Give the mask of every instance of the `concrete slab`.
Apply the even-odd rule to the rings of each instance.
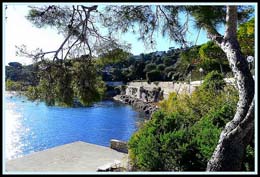
[[[42,151],[33,153],[16,159],[10,160],[6,162],[6,172],[66,172],[95,172],[99,166],[118,160],[122,162],[126,160],[127,154],[119,152],[107,147],[95,145],[79,141],[72,143],[56,147]]]

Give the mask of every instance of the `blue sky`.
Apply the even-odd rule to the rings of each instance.
[[[5,65],[12,61],[16,61],[25,64],[29,64],[32,62],[31,59],[20,57],[15,55],[16,52],[15,45],[19,46],[23,44],[27,45],[29,50],[33,50],[37,48],[42,48],[46,51],[54,50],[59,47],[64,37],[58,34],[56,30],[49,28],[44,28],[40,29],[33,26],[25,17],[27,14],[29,9],[27,6],[32,4],[21,3],[21,4],[15,3],[17,4],[8,4],[8,8],[4,11],[5,7],[3,7],[3,16],[8,18],[3,20],[4,26],[4,51]],[[121,39],[132,44],[131,54],[138,55],[141,53],[147,53],[157,51],[168,51],[169,47],[173,47],[178,48],[176,44],[165,37],[164,38],[160,35],[157,36],[156,41],[157,45],[155,49],[147,49],[142,42],[137,40],[138,36],[134,35],[132,33],[128,33],[117,37]],[[194,44],[198,34],[198,30],[191,25],[189,29],[188,40]],[[205,43],[208,39],[205,31],[201,30],[197,43],[198,44]]]

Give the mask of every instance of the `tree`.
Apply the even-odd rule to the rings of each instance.
[[[254,32],[255,28],[255,18],[251,18],[250,20],[240,25],[239,24],[238,35],[238,39],[240,46],[241,44],[241,49],[242,53],[246,56],[254,56],[254,52],[255,46],[254,48],[255,36],[254,38],[255,34]]]
[[[165,65],[164,64],[160,64],[158,65],[157,66],[157,70],[162,71],[165,69]]]
[[[198,63],[200,59],[199,52],[199,47],[190,47],[192,48],[182,51],[180,55],[183,62],[184,63],[190,64],[194,64]]]
[[[101,51],[98,52],[104,52],[99,55],[99,59],[100,59],[103,65],[114,64],[115,64],[122,61],[127,59],[128,57],[132,55],[128,52],[123,50],[124,49],[118,48],[113,49],[109,50],[105,50],[103,47]]]
[[[97,70],[93,60],[94,56],[93,53],[104,54],[104,57],[109,57],[117,53],[120,59],[126,55],[123,50],[126,45],[121,45],[109,35],[102,34],[98,29],[97,23],[94,21],[100,13],[98,12],[96,4],[92,6],[76,5],[68,6],[48,5],[50,6],[31,7],[27,19],[35,25],[40,28],[47,26],[56,28],[58,32],[63,34],[65,38],[64,40],[56,50],[50,51],[44,51],[41,49],[29,52],[24,45],[17,47],[19,49],[17,54],[26,56],[34,59],[35,63],[40,62],[39,73],[40,80],[39,89],[41,98],[46,101],[48,105],[54,105],[57,101],[69,106],[72,105],[74,97],[77,97],[84,105],[88,105],[100,99],[105,87],[97,74],[96,75]],[[75,59],[73,64],[68,60]]]
[[[226,6],[226,18],[225,22],[226,22],[225,32],[224,36],[220,35],[212,25],[211,27],[208,23],[202,25],[207,31],[209,37],[223,50],[226,55],[233,73],[236,80],[236,84],[239,92],[239,99],[236,112],[233,119],[226,125],[220,136],[219,142],[208,164],[207,169],[209,171],[236,171],[241,170],[241,165],[245,154],[245,150],[253,135],[254,127],[254,81],[252,76],[249,70],[247,61],[240,51],[240,47],[237,38],[237,34],[238,6]],[[204,19],[196,15],[200,13],[198,10],[193,13],[198,23],[202,23]]]
[[[213,69],[217,70],[215,69],[218,69],[214,67],[215,64],[219,64],[219,67],[222,74],[224,72],[223,65],[228,65],[228,64],[225,53],[222,50],[222,49],[211,41],[210,41],[205,44],[202,45],[199,50],[199,55],[201,59],[201,60],[200,64],[203,69],[209,71]]]
[[[248,16],[253,9],[245,6],[239,6],[239,7],[230,5],[224,6],[158,6],[153,7],[151,6],[112,6],[107,8],[108,15],[110,19],[105,21],[105,25],[116,31],[119,27],[125,31],[130,28],[133,24],[138,23],[140,28],[140,38],[147,42],[153,43],[153,37],[154,31],[159,29],[157,27],[162,26],[162,34],[168,33],[169,37],[177,42],[185,44],[184,34],[188,24],[181,25],[177,18],[177,14],[181,11],[186,13],[187,17],[191,14],[194,18],[197,26],[206,30],[209,38],[220,47],[226,56],[235,78],[238,91],[239,91],[239,99],[234,117],[225,127],[220,136],[219,142],[208,164],[207,169],[209,171],[236,171],[241,170],[241,164],[245,154],[245,149],[251,139],[252,139],[254,130],[254,80],[249,70],[247,61],[240,50],[240,46],[237,39],[237,21]],[[218,25],[225,23],[225,34],[223,35],[219,34],[217,30]],[[238,14],[242,18],[238,20]]]
[[[156,67],[156,64],[152,63],[150,63],[146,65],[144,70],[145,72],[149,72],[156,69],[157,65]]]
[[[146,77],[148,82],[159,81],[162,79],[161,72],[157,70],[152,70],[146,73]]]

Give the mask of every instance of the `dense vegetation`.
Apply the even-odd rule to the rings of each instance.
[[[80,5],[73,9],[57,7],[53,5],[45,8],[32,8],[28,17],[34,24],[40,26],[48,25],[56,27],[59,31],[64,33],[67,38],[58,50],[54,51],[53,63],[47,61],[40,63],[36,79],[32,86],[27,88],[30,99],[44,99],[49,105],[60,104],[71,106],[75,97],[84,105],[88,105],[99,99],[104,91],[103,83],[98,74],[102,74],[103,81],[130,81],[134,80],[161,81],[182,81],[188,78],[196,80],[201,79],[201,74],[209,74],[205,79],[203,85],[189,96],[171,94],[169,99],[161,103],[161,110],[155,113],[152,118],[129,141],[130,155],[134,167],[138,170],[153,170],[198,171],[205,170],[210,171],[253,170],[254,165],[252,160],[254,156],[253,152],[254,110],[254,81],[245,57],[254,54],[254,18],[246,22],[252,14],[254,10],[251,6],[150,6],[106,6],[106,15],[99,14],[104,20],[104,26],[108,28],[110,34],[120,29],[124,32],[134,28],[135,24],[139,25],[140,37],[144,42],[153,43],[153,35],[155,31],[161,31],[163,35],[167,34],[170,39],[180,44],[187,44],[185,40],[186,27],[181,25],[177,15],[182,12],[192,16],[197,27],[206,30],[208,36],[212,41],[200,46],[194,46],[183,49],[170,50],[162,53],[158,52],[134,56],[120,49],[111,50],[98,58],[95,62],[81,59],[71,62],[66,56],[61,55],[63,60],[59,61],[58,55],[62,50],[70,37],[77,39],[73,44],[88,46],[86,53],[92,61],[91,50],[95,50],[96,45],[100,45],[97,39],[112,39],[101,37],[90,17],[91,13],[97,13],[97,6],[88,7]],[[223,76],[215,72],[209,73],[214,70],[226,75],[230,70],[229,65],[231,68],[237,83],[238,92],[233,88],[226,86],[223,81]],[[7,88],[25,90],[22,83],[17,84],[7,78]],[[217,32],[219,24],[225,24],[226,31],[223,36]],[[238,35],[236,31],[238,20],[246,23],[239,26]],[[69,50],[78,47],[69,44]],[[11,67],[22,67],[16,64]],[[243,160],[243,170],[240,164]],[[44,58],[44,54],[39,58]],[[114,56],[119,54],[119,58]]]
[[[9,66],[6,66],[7,70],[6,81],[6,89],[8,90],[25,91],[25,95],[32,100],[40,100],[45,101],[47,105],[51,105],[72,106],[79,102],[80,105],[88,106],[95,102],[100,100],[104,94],[105,90],[105,85],[98,73],[95,65],[83,58],[77,58],[79,59],[68,60],[65,62],[58,61],[54,63],[46,61],[39,62],[32,65],[27,66],[23,66],[19,63],[9,63]],[[27,68],[37,68],[37,73]],[[32,80],[25,80],[30,79]]]
[[[17,62],[11,62],[7,64],[9,65],[5,67],[5,81],[9,80],[12,81],[16,82],[17,81],[21,82],[25,85],[34,85],[34,86],[38,84],[37,79],[37,74],[36,76],[37,69],[36,65],[30,64],[32,65],[22,65],[21,63]]]
[[[223,80],[223,75],[216,72],[210,72],[206,77],[204,82],[191,96],[185,95],[176,95],[176,93],[172,93],[167,100],[162,101],[160,104],[161,109],[152,116],[151,120],[145,123],[141,129],[132,136],[129,142],[130,156],[132,164],[136,170],[151,171],[204,171],[211,156],[218,142],[219,136],[226,123],[231,120],[234,115],[238,98],[237,91],[231,86],[227,86]],[[247,158],[244,163],[244,170],[253,170],[253,163],[252,149],[254,146],[248,146],[247,154]]]
[[[222,55],[218,56],[215,54],[214,57],[212,53],[219,53],[221,50],[220,48],[214,45],[214,49],[212,46],[214,43],[210,42],[200,46],[193,46],[189,48],[177,49],[170,49],[167,51],[159,51],[146,54],[142,54],[135,56],[131,55],[126,59],[109,64],[103,65],[103,80],[108,81],[122,81],[126,82],[136,80],[145,80],[149,82],[158,81],[183,81],[187,79],[190,73],[192,75],[191,80],[201,80],[200,75],[199,68],[204,68],[204,75],[213,70],[222,71],[225,75],[231,71],[228,64],[227,59]],[[204,53],[200,55],[200,51],[205,51],[209,53]]]
[[[208,43],[201,46],[194,46],[190,48],[182,49],[169,49],[168,51],[154,52],[146,54],[142,54],[135,56],[121,49],[114,50],[107,53],[104,53],[95,58],[92,62],[92,68],[101,76],[103,81],[120,81],[127,82],[135,80],[146,80],[147,82],[160,81],[182,81],[187,79],[190,73],[192,73],[192,80],[199,80],[200,78],[199,68],[201,67],[205,68],[204,74],[211,70],[220,70],[219,65],[214,63],[214,59],[207,59],[211,62],[197,62],[197,64],[193,64],[195,58],[200,61],[206,54],[201,57],[198,55],[200,50],[208,46]],[[59,61],[52,65],[51,62],[39,62],[27,66],[23,66],[17,62],[13,62],[6,66],[6,80],[14,81],[24,85],[23,90],[27,90],[27,86],[36,86],[40,84],[42,85],[44,81],[40,77],[44,78],[49,77],[49,78],[62,76],[58,74],[54,74],[54,72],[58,72],[65,73],[72,72],[70,68],[71,63],[74,63],[74,73],[75,71],[75,63],[73,60],[69,60],[60,66]],[[225,74],[230,71],[229,67],[226,60],[223,65]],[[49,75],[49,70],[46,74],[42,69],[44,64],[53,74],[53,76]],[[11,90],[15,89],[8,86],[7,89]],[[68,80],[70,76],[66,76]],[[53,82],[54,86],[57,82]],[[53,93],[53,95],[57,95],[57,93]],[[205,50],[211,50],[206,48]]]

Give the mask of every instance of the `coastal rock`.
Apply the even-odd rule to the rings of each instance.
[[[151,117],[152,113],[154,113],[158,108],[155,104],[148,102],[144,102],[144,101],[128,95],[118,95],[114,97],[113,96],[114,100],[124,103],[124,104],[128,104],[132,106],[138,111],[145,113],[149,118]]]

